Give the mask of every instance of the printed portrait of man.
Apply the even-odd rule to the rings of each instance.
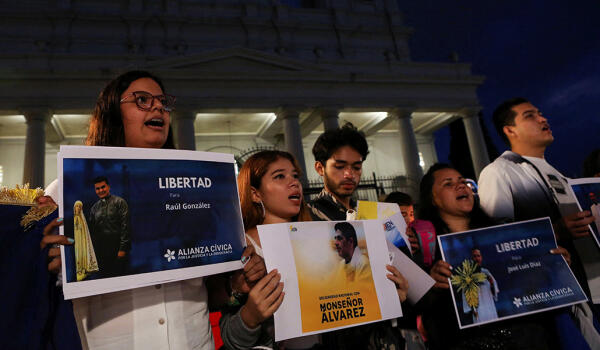
[[[468,305],[464,293],[462,293],[463,311],[466,314],[472,314],[473,323],[477,323],[497,319],[498,317],[495,303],[498,299],[499,289],[496,280],[488,269],[482,267],[483,258],[479,248],[473,248],[471,251],[471,258],[478,266],[481,273],[485,274],[486,278],[483,282],[479,284],[479,289],[478,293],[479,303],[478,307],[473,309]]]
[[[371,281],[371,270],[369,260],[367,256],[358,245],[358,240],[356,231],[352,224],[347,222],[340,222],[335,224],[334,229],[334,237],[335,249],[340,258],[343,258],[340,262],[340,269],[345,276],[347,282]]]
[[[94,179],[94,189],[99,199],[95,202],[91,208],[89,221],[90,233],[97,257],[100,277],[109,277],[118,276],[124,274],[127,260],[131,247],[131,243],[129,217],[129,211],[127,203],[123,198],[110,193],[110,185],[108,180],[105,176],[101,176]]]

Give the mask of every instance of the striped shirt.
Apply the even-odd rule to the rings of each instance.
[[[342,221],[346,220],[346,216],[347,208],[333,196],[330,192],[323,188],[323,189],[314,200],[310,201],[308,204],[313,221]],[[350,205],[352,209],[356,210],[357,206],[357,200],[351,197],[350,201]]]

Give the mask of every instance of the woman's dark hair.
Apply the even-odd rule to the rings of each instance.
[[[100,93],[98,97],[94,111],[91,117],[86,144],[92,146],[125,146],[125,139],[124,128],[120,106],[121,95],[129,87],[132,82],[142,78],[150,78],[156,82],[165,94],[165,90],[162,81],[157,77],[146,71],[129,71],[110,81]],[[168,137],[162,148],[170,149],[174,149],[174,146],[171,127],[169,130]]]
[[[434,205],[433,200],[432,190],[434,182],[434,178],[435,172],[445,169],[451,169],[456,170],[450,165],[442,163],[437,163],[432,165],[422,179],[420,183],[418,218],[432,222],[438,235],[449,233],[449,229],[447,225],[442,219],[439,214],[439,209]],[[470,215],[470,228],[474,229],[489,226],[493,224],[492,220],[481,208],[477,199]]]

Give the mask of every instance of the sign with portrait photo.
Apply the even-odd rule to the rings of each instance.
[[[406,234],[406,223],[401,214],[400,207],[395,203],[365,201],[359,200],[357,206],[356,220],[369,220],[376,219],[385,220],[385,230],[386,238],[398,248],[410,256],[412,255],[410,248],[410,243]]]
[[[62,146],[58,155],[59,187],[59,216],[65,219],[60,233],[74,239],[74,245],[62,247],[62,273],[64,294],[67,299],[205,276],[241,268],[240,258],[245,244],[243,228],[235,175],[233,155],[227,154],[174,150],[100,147]]]
[[[376,202],[359,200],[357,208],[356,219],[361,220],[379,219],[383,224],[385,236],[387,240],[389,252],[392,259],[392,265],[397,268],[409,283],[410,287],[408,291],[408,301],[413,305],[417,303],[436,282],[411,259],[412,253],[410,247],[410,242],[406,232],[407,228],[406,223],[399,206],[395,203]],[[425,221],[417,221],[422,225],[421,223],[431,224]],[[435,244],[435,238],[430,238],[434,246]],[[422,245],[424,253],[428,247]],[[423,242],[423,238],[419,237],[420,241]]]
[[[387,279],[388,272],[385,267],[390,260],[382,222],[378,220],[362,221],[322,222],[301,222],[258,226],[259,234],[267,270],[278,269],[284,283],[285,296],[281,305],[274,315],[276,341],[329,331],[392,318],[400,317],[402,313],[399,299],[394,283]]]
[[[443,259],[452,266],[452,276],[449,281],[456,314],[461,329],[521,316],[584,302],[587,298],[563,257],[557,254],[551,254],[550,250],[557,246],[550,218],[533,220],[438,236]]]

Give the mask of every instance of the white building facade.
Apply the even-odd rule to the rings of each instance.
[[[464,121],[474,165],[477,173],[489,162],[477,115],[480,110],[475,90],[483,81],[483,77],[472,75],[469,64],[411,62],[408,44],[411,29],[405,26],[395,0],[316,0],[307,5],[289,6],[274,0],[235,1],[231,0],[199,1],[104,0],[100,1],[58,0],[54,2],[25,0],[5,4],[0,15],[0,139],[0,162],[3,186],[27,182],[37,186],[45,186],[56,177],[56,153],[60,144],[81,144],[87,132],[87,122],[99,92],[111,78],[129,69],[147,69],[162,78],[168,93],[178,97],[172,125],[178,148],[232,153],[239,157],[258,147],[273,147],[291,151],[305,167],[308,179],[317,178],[311,148],[320,133],[349,120],[367,135],[371,153],[364,166],[364,173],[391,176],[405,176],[413,189],[426,168],[437,160],[433,132],[460,117]]]

